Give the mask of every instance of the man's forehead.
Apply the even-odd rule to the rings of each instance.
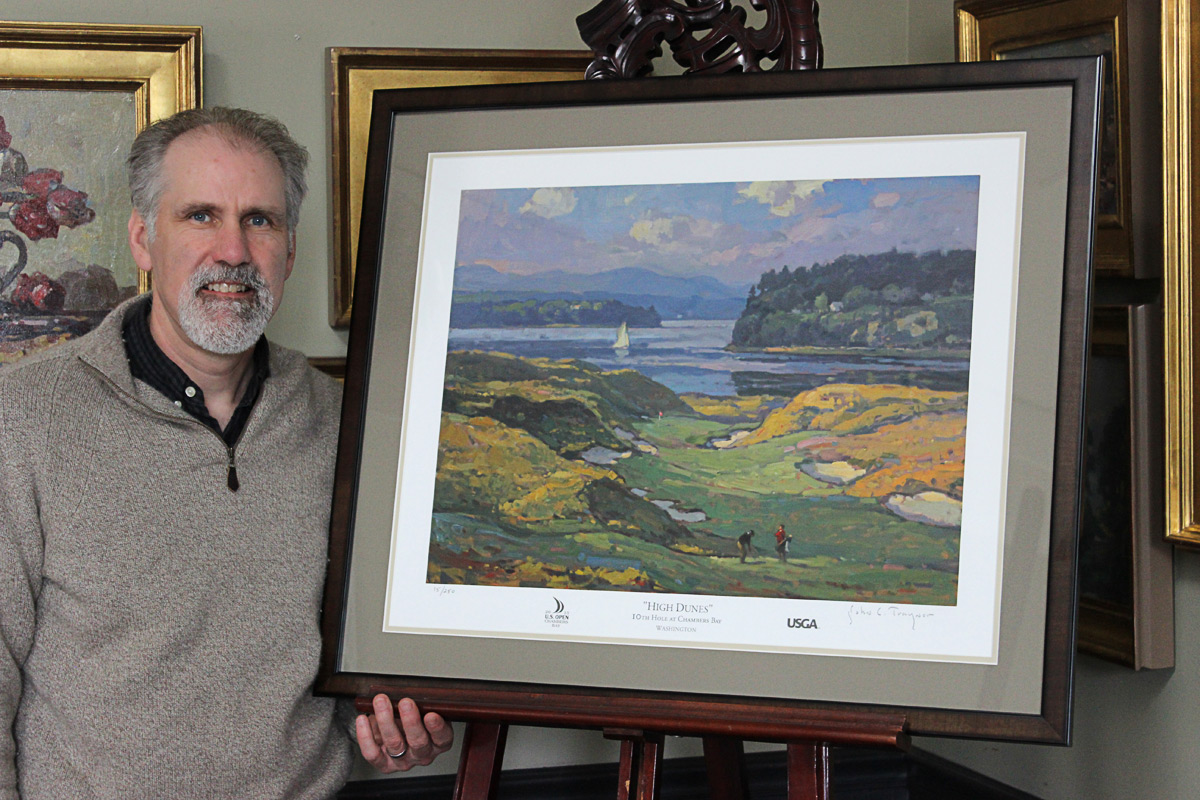
[[[281,209],[285,202],[283,191],[283,171],[274,155],[259,144],[216,126],[206,126],[182,134],[169,144],[164,154],[162,172],[165,190],[200,190],[206,186],[219,185],[216,174],[206,169],[196,170],[196,164],[187,162],[197,158],[204,160],[209,156],[218,161],[224,155],[247,156],[259,158],[263,165],[278,176],[280,188],[278,203]],[[254,181],[251,185],[261,187],[261,181]]]
[[[199,147],[204,147],[258,155],[278,165],[272,153],[261,144],[238,133],[227,127],[214,124],[198,127],[181,134],[171,141],[166,150],[166,157],[184,150],[189,150]]]

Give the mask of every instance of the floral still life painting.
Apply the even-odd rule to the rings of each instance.
[[[117,304],[138,291],[136,268],[125,264],[124,230],[130,207],[124,183],[124,162],[135,126],[132,96],[116,92],[54,92],[12,89],[0,91],[0,368],[27,355],[89,331]]]
[[[471,189],[460,195],[427,573],[428,584],[569,589],[955,606],[958,593],[980,184],[979,175],[918,176]]]

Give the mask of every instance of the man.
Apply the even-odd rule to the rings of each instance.
[[[789,549],[789,544],[792,539],[792,537],[786,533],[784,525],[780,524],[775,534],[776,546],[776,553],[779,560],[786,563]]]
[[[142,132],[130,154],[130,249],[137,266],[153,275],[153,295],[123,303],[89,335],[29,358],[0,374],[0,708],[7,734],[0,738],[0,798],[208,797],[328,798],[344,782],[350,763],[350,740],[335,721],[334,701],[310,694],[320,647],[318,627],[339,403],[337,384],[309,368],[302,355],[267,343],[262,336],[291,272],[307,154],[276,121],[243,110],[209,109],[183,112]],[[388,772],[426,763],[451,746],[452,729],[440,716],[379,696],[372,715],[355,720],[357,742],[366,760]]]
[[[752,541],[755,531],[751,529],[742,533],[737,540],[737,547],[741,563],[745,563],[747,556],[753,553],[754,547]]]

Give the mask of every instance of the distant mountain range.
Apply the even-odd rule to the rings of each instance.
[[[749,285],[733,286],[707,276],[688,278],[668,276],[643,268],[622,268],[594,274],[578,274],[557,270],[530,275],[503,273],[485,265],[464,265],[456,268],[454,292],[459,295],[484,296],[491,299],[557,299],[616,300],[631,306],[654,307],[664,319],[736,319],[743,310]]]

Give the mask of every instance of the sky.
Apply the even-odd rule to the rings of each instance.
[[[978,214],[978,176],[904,178],[535,188],[463,191],[461,199],[456,265],[482,264],[506,273],[529,275],[551,270],[585,274],[635,266],[675,277],[709,276],[733,285],[753,283],[767,269],[804,268],[847,254],[867,255],[895,249],[914,252],[975,248]]]

